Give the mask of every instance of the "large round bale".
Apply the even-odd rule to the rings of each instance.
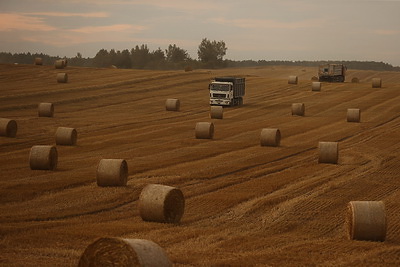
[[[303,116],[305,115],[305,104],[303,103],[293,103],[292,106],[291,111],[292,109],[292,115]]]
[[[179,111],[180,109],[180,100],[178,99],[167,99],[165,104],[167,112],[168,111]]]
[[[321,84],[322,86],[321,82],[312,82],[312,86],[310,87],[312,87],[312,91],[321,91]]]
[[[214,124],[210,122],[197,122],[195,128],[195,137],[198,139],[213,139],[214,133]]]
[[[355,77],[353,77],[351,81],[353,83],[359,83],[360,82],[359,78]]]
[[[98,165],[97,170],[96,179],[97,177],[97,186],[124,186],[127,184],[128,172],[128,167],[127,162],[123,159],[101,159]]]
[[[288,80],[288,84],[298,84],[298,77],[296,76],[289,76]]]
[[[380,78],[373,78],[372,81],[372,88],[381,88],[382,86],[382,79]]]
[[[162,267],[170,267],[172,264],[164,250],[157,244],[150,240],[138,239],[107,238],[100,238],[88,246],[83,253],[80,258],[78,265],[80,267],[109,266],[122,266],[126,267],[131,266]]]
[[[56,145],[60,145],[71,146],[75,145],[77,141],[77,133],[76,129],[72,128],[64,127],[58,127],[56,131],[56,138],[55,136],[56,141]]]
[[[39,57],[36,57],[34,61],[34,65],[43,65],[43,59]]]
[[[54,115],[54,105],[51,103],[40,103],[38,106],[38,113],[39,117],[53,117]]]
[[[64,60],[59,59],[61,60],[56,60],[54,65],[56,69],[63,69],[65,67],[65,63]]]
[[[5,118],[0,118],[0,136],[11,137],[15,137],[17,132],[17,124],[15,120],[13,120]]]
[[[184,211],[185,201],[182,191],[179,189],[174,187],[157,184],[148,184],[142,191],[139,198],[139,211],[141,218],[145,221],[150,221],[166,223],[178,223],[183,215]]]
[[[263,146],[273,146],[275,147],[280,145],[281,135],[280,131],[279,129],[271,128],[263,128],[260,135],[260,145]]]
[[[221,106],[211,106],[210,109],[210,118],[215,119],[223,119],[223,107]]]
[[[58,155],[56,147],[47,145],[36,145],[31,148],[29,157],[30,167],[33,170],[55,170],[57,166],[58,160]]]
[[[349,239],[354,240],[383,241],[385,241],[386,235],[387,225],[384,201],[351,201],[348,205],[348,212],[346,220],[347,221],[348,233]]]
[[[347,109],[347,122],[360,122],[361,117],[361,113],[360,109],[350,108],[351,109]]]
[[[337,164],[339,155],[338,154],[338,142],[319,142],[319,146],[318,144],[319,150],[319,158],[318,162],[321,163],[326,163]]]
[[[60,83],[67,83],[68,81],[68,74],[66,73],[58,73],[56,77],[57,78],[57,82]]]

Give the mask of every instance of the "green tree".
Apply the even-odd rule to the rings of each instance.
[[[200,44],[198,48],[198,57],[201,62],[205,63],[205,65],[209,67],[213,67],[222,66],[223,60],[223,58],[226,54],[227,49],[226,45],[224,41],[211,41],[206,38],[204,38]]]
[[[177,44],[171,45],[171,43],[166,51],[165,50],[166,58],[167,62],[176,63],[180,63],[185,61],[189,59],[190,58],[186,50],[180,48],[175,45]]]

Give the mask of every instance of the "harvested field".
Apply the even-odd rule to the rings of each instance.
[[[395,266],[400,264],[400,112],[400,73],[349,70],[346,83],[324,83],[322,92],[311,92],[311,77],[315,75],[315,68],[273,66],[262,68],[180,71],[149,71],[68,67],[66,71],[73,78],[69,83],[58,84],[54,78],[58,72],[53,66],[15,65],[0,64],[0,117],[15,120],[19,126],[16,138],[0,137],[0,266],[77,266],[81,255],[88,245],[101,237],[152,240],[163,248],[175,266],[248,265],[275,266],[301,266],[308,265],[331,266]],[[246,78],[246,93],[243,106],[224,109],[224,120],[213,120],[216,129],[214,139],[195,139],[193,130],[197,122],[210,121],[208,83],[212,77],[238,74]],[[161,184],[179,188],[185,196],[185,212],[178,225],[143,221],[139,215],[138,204],[139,195],[146,184]],[[363,200],[385,202],[387,227],[386,242],[354,241],[347,238],[346,218],[348,202]],[[57,146],[58,162],[56,171],[30,170],[28,157],[33,145],[55,145],[54,132],[61,127],[75,127],[80,135],[76,146]],[[125,159],[129,166],[127,187],[98,187],[96,183],[96,169],[100,160],[106,158]],[[339,164],[318,164],[318,141],[340,142]],[[280,128],[283,141],[279,147],[260,147],[260,131],[264,128]],[[55,103],[57,111],[53,118],[37,116],[38,102]],[[346,123],[347,108],[358,107],[363,111],[361,123]],[[179,112],[166,112],[165,100],[169,98],[178,98],[183,103]],[[307,108],[306,117],[291,116],[291,103],[304,103]],[[373,77],[382,77],[382,88],[371,88]],[[288,75],[297,75],[299,80],[296,86],[288,84]],[[361,83],[350,83],[352,77],[358,77]]]

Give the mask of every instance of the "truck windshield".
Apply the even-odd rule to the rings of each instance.
[[[211,90],[224,91],[229,91],[229,85],[227,84],[218,84],[215,83],[211,84]]]

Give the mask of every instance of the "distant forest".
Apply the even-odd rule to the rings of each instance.
[[[278,65],[295,66],[316,67],[321,64],[334,63],[345,64],[350,69],[385,71],[400,71],[400,66],[395,67],[387,63],[370,61],[299,61],[277,60],[245,60],[239,61],[223,59],[227,49],[223,41],[216,42],[204,38],[198,48],[198,59],[193,59],[188,55],[187,51],[175,45],[169,45],[168,49],[164,50],[160,48],[151,52],[146,45],[136,46],[130,50],[126,49],[121,51],[100,49],[94,58],[84,58],[79,52],[75,57],[67,58],[69,65],[73,66],[92,67],[107,68],[112,67],[128,69],[174,70],[179,69],[183,69],[187,70],[205,68],[253,67]],[[35,57],[42,57],[44,65],[53,65],[55,61],[62,57],[35,53],[14,53],[0,52],[0,63],[33,64]]]

